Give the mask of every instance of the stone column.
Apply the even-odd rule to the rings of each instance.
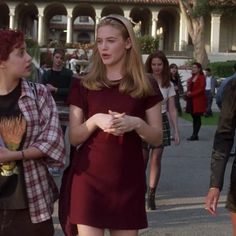
[[[45,37],[46,33],[45,30],[44,13],[45,7],[43,3],[37,3],[36,5],[38,9],[38,14],[37,25],[36,29],[37,27],[37,40],[39,45],[42,46],[44,43],[45,45]]]
[[[157,27],[157,20],[154,18],[152,18],[152,34],[151,32],[152,37],[156,38],[157,36],[157,31],[156,33]]]
[[[10,8],[9,17],[9,27],[10,29],[14,29],[15,27],[15,8]]]
[[[159,39],[159,50],[163,50],[164,48],[164,38],[163,31],[163,27],[161,27],[157,30],[157,34]]]
[[[95,32],[94,33],[94,40],[95,42],[96,34],[96,29],[97,25],[99,22],[101,18],[101,14],[102,10],[101,8],[97,6],[95,10],[96,16],[95,15],[95,20],[94,24],[95,22],[94,28]]]
[[[158,14],[160,12],[156,11],[152,11],[152,25],[151,32],[151,36],[155,38],[157,37],[157,28]]]
[[[211,52],[214,53],[215,53],[219,52],[219,48],[220,34],[220,22],[221,14],[217,14],[213,13],[211,15],[211,46],[210,44],[211,48]]]
[[[97,7],[95,10],[96,14],[95,18],[94,31],[95,29],[94,34],[94,42],[96,38],[96,31],[97,25],[99,22],[101,18],[101,14],[102,10],[101,9]]]
[[[130,19],[130,10],[128,9],[124,9],[124,17],[127,17],[125,18]]]
[[[66,39],[66,43],[72,43],[72,16],[73,15],[69,14],[67,16],[67,32]]]
[[[180,25],[179,32],[179,51],[183,51],[186,50],[186,47],[188,43],[188,33],[186,20],[183,14],[181,12],[180,16],[180,20],[179,27]]]
[[[43,32],[43,27],[44,29],[43,24],[43,17],[45,17],[41,14],[39,14],[38,17],[38,43],[39,45],[43,45],[44,42],[43,35],[44,37]]]

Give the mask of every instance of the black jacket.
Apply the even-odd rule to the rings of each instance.
[[[228,161],[230,152],[234,143],[235,132],[236,126],[236,80],[231,80],[225,87],[223,99],[222,104],[222,108],[217,129],[215,134],[212,154],[211,161],[211,170],[210,187],[217,187],[221,190],[223,186],[225,169]],[[235,154],[231,175],[231,186],[236,186],[236,156]]]

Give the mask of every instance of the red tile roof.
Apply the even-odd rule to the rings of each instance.
[[[109,3],[107,2],[118,3],[126,3],[130,4],[135,3],[133,4],[145,3],[149,4],[164,5],[178,5],[179,0],[92,0],[92,2],[104,2]],[[80,0],[83,1],[85,0]],[[87,0],[86,2],[88,2]]]

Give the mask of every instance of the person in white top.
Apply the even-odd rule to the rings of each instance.
[[[217,81],[216,80],[213,76],[210,68],[206,68],[205,70],[206,80],[206,85],[205,89],[207,100],[207,107],[206,111],[204,115],[206,117],[208,117],[213,115],[212,110],[212,106],[213,98],[215,94],[215,89],[217,85]]]
[[[169,64],[167,59],[165,55],[162,51],[157,51],[157,52],[150,54],[145,64],[147,73],[151,74],[151,78],[155,80],[158,84],[164,100],[162,102],[162,111],[163,134],[163,138],[161,146],[155,146],[149,145],[148,152],[144,152],[144,156],[146,165],[147,165],[149,155],[150,153],[150,167],[149,186],[148,191],[147,210],[156,210],[155,197],[155,192],[160,178],[161,172],[161,161],[163,152],[165,146],[171,145],[171,136],[169,120],[173,127],[174,133],[174,142],[177,146],[180,142],[178,123],[178,117],[176,108],[175,103],[175,95],[176,95],[173,84],[170,80],[171,76],[170,75]]]

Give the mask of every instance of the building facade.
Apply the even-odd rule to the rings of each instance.
[[[42,46],[47,46],[50,41],[54,40],[58,40],[64,43],[71,44],[76,42],[87,43],[94,43],[96,25],[101,17],[113,13],[120,14],[130,19],[135,23],[140,35],[150,35],[154,37],[159,37],[159,41],[160,49],[167,51],[185,51],[190,50],[192,46],[190,38],[187,31],[186,22],[179,8],[178,0],[95,0],[89,1],[79,0],[49,1],[45,0],[31,1],[13,1],[9,0],[0,2],[0,10],[1,14],[0,21],[0,28],[17,28],[22,30],[27,36],[36,40]],[[217,53],[236,52],[236,23],[236,14],[227,14],[226,10],[225,12],[221,13],[210,12],[205,19],[205,39],[206,49],[208,53]]]

